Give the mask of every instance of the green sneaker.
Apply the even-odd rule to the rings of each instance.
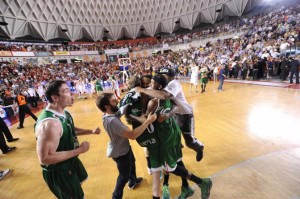
[[[180,199],[185,199],[193,195],[194,194],[194,190],[190,187],[189,186],[187,187],[181,187],[181,195],[177,198]]]
[[[162,199],[170,199],[170,194],[169,189],[167,185],[164,185],[162,188]]]
[[[203,178],[202,180],[204,181],[200,184],[198,184],[198,186],[201,190],[201,198],[204,199],[208,199],[210,195],[210,191],[212,187],[212,182],[210,178]]]

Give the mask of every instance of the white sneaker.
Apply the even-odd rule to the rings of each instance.
[[[0,171],[0,180],[2,180],[6,174],[7,175],[10,171],[10,169],[7,169]]]
[[[152,175],[152,172],[150,168],[147,168],[149,176],[150,175]]]

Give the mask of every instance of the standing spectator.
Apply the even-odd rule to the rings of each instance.
[[[218,91],[223,91],[223,86],[225,78],[226,78],[225,73],[224,67],[222,64],[221,67],[219,75],[219,82],[220,82],[218,87]]]
[[[206,86],[208,82],[208,75],[209,71],[207,66],[203,65],[202,66],[200,70],[201,80],[200,78],[201,86],[202,90],[201,93],[205,92]]]
[[[45,100],[45,96],[44,85],[43,87],[42,83],[39,83],[37,88],[37,92],[40,99],[44,102],[47,100]]]
[[[271,78],[273,75],[273,69],[274,63],[272,58],[270,57],[267,62],[267,67],[268,69],[267,74],[267,78]]]
[[[248,72],[249,64],[248,66],[248,62],[249,61],[245,60],[242,65],[242,79],[245,80]]]
[[[285,57],[284,57],[280,65],[281,72],[280,75],[280,79],[283,81],[285,81],[287,77],[289,72],[290,64],[289,60]]]
[[[117,99],[119,100],[121,99],[120,96],[120,91],[119,87],[118,78],[117,76],[112,76],[114,77],[110,77],[109,79],[111,82],[111,86],[112,90],[114,93]]]
[[[27,91],[28,95],[28,100],[31,105],[31,107],[35,109],[35,107],[36,109],[38,105],[37,102],[37,96],[36,91],[34,87],[29,87]]]
[[[85,141],[79,144],[77,135],[100,134],[100,130],[98,127],[94,130],[82,129],[75,126],[72,117],[69,112],[66,111],[65,108],[72,105],[74,101],[69,86],[63,81],[57,80],[49,83],[46,89],[46,97],[49,103],[45,110],[40,115],[35,128],[35,133],[37,140],[37,151],[38,157],[42,170],[44,179],[52,193],[59,199],[65,198],[82,199],[84,198],[84,193],[80,184],[89,177],[82,163],[78,157],[79,155],[88,151],[90,146],[88,142]]]
[[[214,82],[216,82],[217,81],[217,77],[219,72],[219,66],[217,65],[216,64],[213,70],[213,74]]]
[[[295,73],[296,79],[296,84],[299,84],[299,70],[300,64],[298,60],[296,60],[294,55],[291,56],[290,67],[290,73],[291,71],[290,78],[290,83],[294,83],[293,81],[293,77]]]
[[[258,80],[258,69],[259,65],[258,67],[258,62],[255,58],[253,65],[252,76],[253,80]]]
[[[143,178],[137,178],[136,175],[135,162],[135,158],[128,139],[135,139],[139,136],[145,131],[149,124],[156,120],[156,114],[149,115],[146,121],[140,126],[132,130],[129,129],[120,119],[116,114],[118,110],[116,97],[111,93],[105,93],[97,98],[96,103],[97,107],[104,113],[103,120],[103,125],[110,138],[110,141],[107,148],[107,156],[112,158],[116,163],[119,173],[116,184],[115,189],[112,195],[112,199],[118,199],[122,198],[123,194],[123,190],[127,182],[129,181],[129,188],[133,189],[134,187],[138,185],[142,182]]]
[[[24,128],[23,123],[24,123],[25,115],[26,113],[30,115],[35,121],[37,121],[37,117],[33,114],[27,104],[25,95],[20,91],[17,91],[17,97],[16,95],[15,102],[18,104],[19,108],[19,122],[20,122],[18,127],[17,128],[17,129],[21,129]]]
[[[99,94],[102,90],[103,92],[103,89],[101,83],[100,78],[96,78],[95,85],[95,89],[97,94]]]
[[[192,86],[194,85],[195,87],[195,91],[197,94],[198,90],[197,91],[198,84],[199,68],[194,62],[191,66],[191,74],[190,83],[190,87],[189,92],[193,91],[192,90]]]

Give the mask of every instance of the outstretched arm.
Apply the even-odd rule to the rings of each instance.
[[[143,124],[136,128],[132,130],[131,131],[128,127],[125,131],[122,132],[122,136],[130,139],[136,139],[138,137],[145,131],[149,124],[150,124],[155,121],[157,117],[156,114],[149,114],[146,121]]]
[[[95,134],[100,134],[101,132],[100,128],[98,126],[96,129],[92,130],[88,129],[84,129],[76,127],[75,126],[75,131],[76,135],[80,135]]]
[[[154,98],[162,99],[164,100],[172,97],[173,96],[169,93],[165,91],[156,90],[146,89],[140,87],[136,87],[135,90],[137,92],[145,93],[146,94]]]

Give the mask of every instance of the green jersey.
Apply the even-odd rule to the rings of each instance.
[[[95,87],[96,91],[103,91],[102,85],[101,84],[99,80],[96,80]]]
[[[140,94],[135,92],[136,91],[129,91],[121,100],[119,104],[119,108],[121,108],[121,107],[129,104],[126,113],[127,122],[131,124],[133,129],[136,128],[141,125],[138,121],[132,120],[131,120],[129,115],[131,114],[135,116],[140,117],[142,114],[142,107],[143,107],[141,98]],[[160,147],[157,145],[159,145],[156,133],[154,132],[154,128],[152,124],[150,124],[147,128],[140,136],[136,138],[136,140],[140,146],[145,147],[149,148],[147,149]]]
[[[51,191],[58,199],[71,198],[84,198],[84,193],[81,186],[82,182],[87,179],[88,175],[83,165],[78,157],[74,157],[69,159],[55,164],[45,165],[41,165],[43,169],[43,177],[48,186]],[[41,122],[50,119],[52,119],[60,121],[62,125],[62,134],[60,138],[58,146],[56,151],[68,151],[73,150],[79,147],[79,143],[76,135],[73,120],[69,112],[65,111],[64,114],[57,113],[51,110],[44,110],[39,117],[36,126]]]
[[[62,133],[61,137],[59,141],[59,144],[56,151],[66,151],[73,150],[79,147],[79,143],[77,137],[75,133],[75,129],[72,117],[69,112],[65,111],[64,115],[53,112],[50,110],[44,110],[40,115],[37,121],[36,126],[41,122],[47,119],[53,119],[58,120],[61,122],[62,126]],[[70,167],[73,163],[74,159],[78,158],[77,157],[73,157],[73,158],[55,164],[47,165],[42,165],[43,168],[49,170],[57,170],[64,169]]]
[[[157,133],[159,140],[160,144],[161,160],[166,171],[171,172],[176,168],[177,162],[181,160],[182,156],[181,145],[181,132],[173,117],[171,117],[166,120],[160,123],[157,121],[154,122],[154,128]],[[159,99],[157,108],[155,112],[156,112],[159,118],[160,113],[161,114],[165,114],[169,113],[172,108],[172,104],[170,100],[160,100]]]

